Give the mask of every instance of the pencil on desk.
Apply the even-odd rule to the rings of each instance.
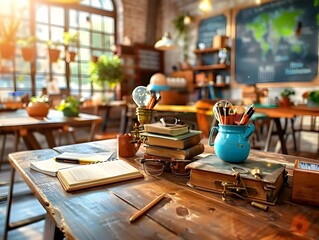
[[[132,223],[133,222],[143,215],[149,210],[153,207],[164,198],[165,194],[166,193],[163,193],[160,195],[152,201],[139,211],[130,218],[129,221]]]

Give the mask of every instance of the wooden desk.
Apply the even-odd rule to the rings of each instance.
[[[159,104],[154,107],[154,110],[164,112],[173,112],[190,113],[196,113],[196,107],[193,105],[165,105]]]
[[[290,199],[291,189],[291,175],[289,175],[290,186],[284,188],[279,197],[275,206],[270,206],[267,212],[253,207],[246,201],[236,198],[230,198],[225,202],[221,199],[221,195],[192,189],[186,186],[187,178],[175,176],[167,172],[156,178],[145,175],[145,179],[140,179],[97,187],[70,193],[65,192],[57,178],[48,176],[30,169],[29,165],[31,161],[37,161],[56,156],[60,152],[68,151],[83,152],[116,151],[116,139],[58,147],[54,151],[50,149],[9,154],[10,163],[20,174],[43,206],[47,212],[45,234],[44,239],[53,239],[53,226],[58,226],[69,239],[206,239],[298,239],[317,238],[319,234],[319,208],[292,203]],[[249,157],[271,161],[285,163],[289,174],[292,174],[293,163],[297,157],[252,150]],[[140,209],[163,192],[167,193],[165,198],[145,215],[135,222],[129,224],[129,218]],[[139,162],[133,158],[125,159],[133,165],[141,169]],[[212,152],[211,147],[206,146],[206,152]]]
[[[101,121],[101,117],[82,113],[77,117],[64,117],[62,111],[50,110],[47,118],[41,119],[37,119],[29,117],[25,109],[20,109],[16,111],[6,112],[0,112],[0,133],[6,134],[14,132],[15,136],[15,152],[18,148],[18,141],[21,135],[28,149],[40,149],[41,145],[34,135],[34,132],[41,132],[45,137],[49,147],[51,148],[56,146],[53,131],[57,129],[60,129],[67,125],[70,126],[80,126],[91,125],[91,131],[88,140],[92,140],[95,132],[96,125]],[[8,194],[7,207],[7,212],[5,220],[5,235],[8,229],[12,229],[41,220],[41,216],[25,220],[12,224],[10,222],[10,216],[12,201],[15,171],[13,167],[11,174]],[[2,160],[5,145],[5,138],[2,145],[1,159]]]
[[[319,116],[319,108],[309,107],[305,105],[296,105],[298,106],[282,107],[275,107],[271,108],[263,107],[256,107],[256,112],[262,113],[267,115],[268,117],[272,119],[268,132],[265,146],[265,150],[267,151],[270,143],[270,140],[271,134],[273,130],[273,125],[276,124],[276,126],[281,146],[282,153],[287,154],[288,154],[286,143],[284,137],[286,129],[282,127],[280,119],[284,118],[285,120],[290,119],[293,129],[292,128],[293,134],[293,138],[295,146],[296,146],[296,140],[294,135],[294,131],[295,131],[293,126],[294,122],[294,118],[298,116],[302,117],[303,116]]]
[[[15,132],[21,135],[28,149],[40,149],[41,146],[35,137],[33,133],[38,132],[42,133],[45,137],[49,147],[51,148],[56,146],[55,140],[53,135],[53,131],[57,129],[62,128],[66,125],[71,126],[86,126],[91,125],[91,129],[88,141],[92,141],[95,131],[96,125],[102,121],[102,118],[98,116],[80,113],[78,117],[64,117],[62,112],[50,109],[49,113],[47,118],[41,119],[37,119],[29,117],[25,109],[19,109],[19,110],[7,112],[0,112],[0,133]]]

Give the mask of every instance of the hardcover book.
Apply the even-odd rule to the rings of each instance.
[[[177,124],[173,126],[165,126],[160,122],[155,122],[157,123],[145,124],[143,125],[146,132],[153,133],[162,134],[171,136],[175,136],[189,132],[189,128],[188,125],[183,125]]]
[[[185,167],[191,170],[190,177],[189,186],[203,190],[221,193],[226,193],[226,195],[233,196],[239,195],[244,198],[265,203],[274,204],[281,188],[284,183],[286,171],[284,165],[275,163],[270,163],[266,161],[256,160],[248,158],[245,162],[238,164],[234,164],[226,162],[213,155],[209,155],[209,156],[191,163]],[[258,168],[259,169],[260,176],[254,174]]]
[[[162,147],[154,146],[149,146],[151,145],[146,146],[145,153],[148,154],[161,157],[179,159],[183,160],[186,159],[191,159],[196,156],[204,152],[204,145],[200,143],[185,149],[175,149]]]
[[[57,176],[63,187],[67,192],[87,188],[107,184],[143,177],[143,175],[140,171],[123,160],[117,160],[113,161],[109,161],[101,163],[94,164],[88,165],[83,165],[76,167],[64,169],[58,171]]]
[[[191,131],[184,134],[183,134],[175,136],[170,136],[158,134],[149,133],[147,132],[141,133],[141,136],[145,136],[146,137],[146,141],[145,143],[149,145],[165,147],[172,148],[183,149],[188,148],[197,144],[200,143],[201,137],[201,131],[189,130]]]

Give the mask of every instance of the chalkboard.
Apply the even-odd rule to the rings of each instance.
[[[314,79],[318,73],[318,27],[316,19],[319,9],[314,7],[313,0],[286,0],[284,1],[275,1],[255,7],[247,8],[238,12],[235,19],[236,23],[235,29],[236,33],[235,46],[235,80],[240,83],[252,84],[266,82],[308,82]]]
[[[207,48],[211,48],[212,46],[212,41],[214,36],[217,35],[226,35],[227,19],[228,18],[224,15],[218,15],[216,16],[207,18],[200,21],[198,29],[198,43],[203,43],[206,49]]]

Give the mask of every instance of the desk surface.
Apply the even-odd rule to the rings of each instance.
[[[270,206],[267,212],[253,207],[247,202],[240,199],[230,198],[225,202],[221,200],[221,195],[192,189],[186,186],[187,178],[179,177],[166,173],[157,178],[145,175],[145,178],[68,193],[64,191],[58,179],[32,170],[28,167],[31,161],[37,161],[56,156],[61,151],[85,152],[116,151],[116,140],[101,141],[58,147],[53,150],[51,149],[13,153],[9,155],[10,162],[23,178],[59,228],[61,228],[67,237],[78,239],[136,239],[257,239],[294,239],[317,238],[319,234],[319,208],[292,203],[290,199],[291,187],[284,187],[275,206]],[[252,150],[249,157],[278,162],[285,163],[289,174],[292,174],[293,163],[297,157]],[[148,203],[163,192],[167,193],[165,198],[145,215],[133,223],[129,223],[129,218]],[[141,169],[139,162],[133,158],[125,159],[133,165]],[[212,148],[206,145],[206,152],[212,152]]]
[[[64,117],[62,112],[60,111],[50,109],[47,117],[43,119],[38,119],[28,116],[28,115],[25,109],[21,109],[14,111],[0,112],[0,133],[13,132],[18,132],[20,135],[22,130],[23,132],[24,130],[23,137],[26,144],[29,149],[36,149],[40,148],[40,145],[35,138],[32,133],[36,131],[44,134],[50,147],[54,147],[55,143],[53,133],[55,129],[63,128],[65,126],[82,126],[91,125],[91,130],[90,135],[88,139],[92,141],[95,130],[95,125],[101,122],[102,118],[98,116],[88,114],[80,113],[78,117]]]
[[[269,108],[265,107],[256,107],[256,112],[267,114],[269,117],[274,118],[292,118],[298,116],[319,116],[319,107],[309,107],[305,105],[295,105],[297,106],[283,107],[273,107]]]

